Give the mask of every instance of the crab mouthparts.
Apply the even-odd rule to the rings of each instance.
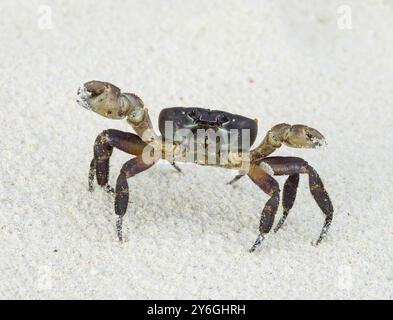
[[[91,110],[91,106],[89,105],[88,100],[91,96],[91,94],[86,88],[83,84],[78,88],[76,101],[79,105],[88,110]]]

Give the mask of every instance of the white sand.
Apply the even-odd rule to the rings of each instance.
[[[52,25],[48,24],[44,1],[0,1],[1,82],[0,119],[0,298],[251,298],[393,298],[392,140],[393,66],[393,1],[361,0],[345,1],[352,9],[353,30],[341,30],[337,25],[339,1],[252,1],[169,1],[159,4],[155,1],[50,1]],[[319,129],[327,138],[329,145],[324,151],[280,148],[277,154],[302,156],[318,170],[333,201],[336,213],[327,241],[318,247],[311,246],[322,228],[323,216],[310,194],[306,177],[302,177],[296,203],[283,230],[268,237],[260,250],[253,254],[247,253],[257,234],[260,210],[268,198],[248,179],[242,179],[235,188],[225,185],[237,172],[183,164],[184,175],[180,175],[164,162],[130,180],[131,202],[125,219],[127,242],[121,245],[116,240],[112,197],[97,189],[91,195],[87,190],[87,174],[95,136],[107,127],[132,131],[125,121],[107,120],[75,104],[76,90],[80,83],[93,79],[109,81],[125,90],[137,93],[149,107],[155,126],[160,108],[179,105],[213,107],[261,119],[259,140],[269,128],[278,122],[303,123]],[[126,155],[114,152],[110,179],[113,184]]]

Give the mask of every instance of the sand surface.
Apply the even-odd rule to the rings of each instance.
[[[362,0],[344,1],[352,11],[352,29],[341,29],[337,23],[341,1],[224,1],[126,1],[46,1],[20,1],[2,0],[0,4],[0,86],[0,298],[134,298],[236,299],[309,298],[393,298],[392,134],[393,70],[393,1]],[[94,139],[103,130],[109,128],[132,131],[126,122],[106,119],[83,109],[74,102],[79,83],[94,79],[112,82],[124,90],[138,94],[149,108],[155,126],[161,108],[181,105],[217,108],[260,119],[259,141],[268,129],[280,122],[303,123],[319,129],[328,139],[328,147],[322,150],[291,149],[283,146],[276,154],[303,156],[320,174],[335,206],[335,216],[328,238],[318,247],[312,246],[322,228],[323,216],[309,192],[307,178],[302,176],[296,202],[284,228],[276,234],[270,234],[259,251],[252,254],[247,253],[257,234],[260,210],[268,198],[246,177],[234,187],[225,184],[237,171],[181,164],[184,173],[180,175],[168,165],[162,163],[130,180],[131,200],[125,220],[126,241],[121,245],[116,238],[112,197],[98,188],[91,194],[87,189],[87,175]],[[113,185],[121,165],[130,157],[118,151],[113,154],[110,180]]]

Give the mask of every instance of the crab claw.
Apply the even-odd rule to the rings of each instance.
[[[87,109],[95,112],[105,117],[113,119],[121,119],[125,117],[129,111],[130,107],[125,98],[121,96],[121,92],[119,88],[107,82],[95,81],[89,81],[79,87],[76,100],[78,104]]]
[[[326,141],[323,135],[317,130],[307,126],[303,125],[292,125],[287,132],[285,142],[287,146],[298,148],[314,148],[321,147],[326,145]]]

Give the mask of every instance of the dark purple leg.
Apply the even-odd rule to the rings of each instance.
[[[143,142],[141,138],[135,134],[112,129],[110,129],[102,132],[96,139],[94,146],[94,157],[90,164],[89,181],[89,191],[93,190],[94,177],[97,177],[97,182],[100,186],[105,188],[109,192],[115,191],[108,185],[109,169],[109,160],[114,148],[118,149],[133,155],[141,155],[147,144]]]
[[[253,246],[251,247],[250,252],[253,252],[260,245],[264,238],[264,234],[269,232],[273,224],[275,215],[277,211],[279,204],[279,197],[280,191],[279,186],[277,181],[258,166],[252,165],[249,170],[248,174],[252,181],[261,189],[270,196],[270,198],[265,205],[262,211],[260,221],[259,229],[260,233]]]
[[[325,238],[331,224],[333,217],[333,213],[334,211],[332,203],[317,172],[303,159],[294,157],[269,157],[262,160],[271,167],[274,172],[274,175],[290,175],[284,188],[283,205],[284,209],[284,213],[283,217],[278,224],[276,228],[278,230],[284,221],[295,200],[299,174],[309,174],[309,185],[311,193],[317,204],[325,215],[325,221],[319,237],[316,243],[317,245]]]
[[[326,236],[332,222],[334,209],[328,194],[324,187],[324,186],[319,176],[315,170],[310,166],[308,166],[309,184],[310,190],[315,200],[322,211],[325,215],[325,222],[319,237],[316,243],[317,246]]]
[[[285,183],[283,193],[283,198],[282,202],[283,206],[283,214],[281,218],[277,224],[273,232],[277,232],[281,227],[285,221],[289,213],[289,212],[293,205],[295,200],[299,181],[299,174],[293,174],[288,177],[288,178]]]
[[[238,181],[239,180],[247,174],[239,174],[235,176],[232,180],[227,183],[228,185],[232,185]]]
[[[129,197],[129,188],[128,184],[127,179],[134,176],[139,173],[144,171],[154,165],[154,160],[147,162],[145,162],[142,156],[138,156],[126,162],[123,166],[118,177],[116,185],[115,198],[115,212],[118,217],[117,224],[116,222],[117,234],[121,242],[122,240],[122,219],[127,209]]]
[[[182,173],[182,171],[180,167],[174,162],[170,164],[180,173]]]

